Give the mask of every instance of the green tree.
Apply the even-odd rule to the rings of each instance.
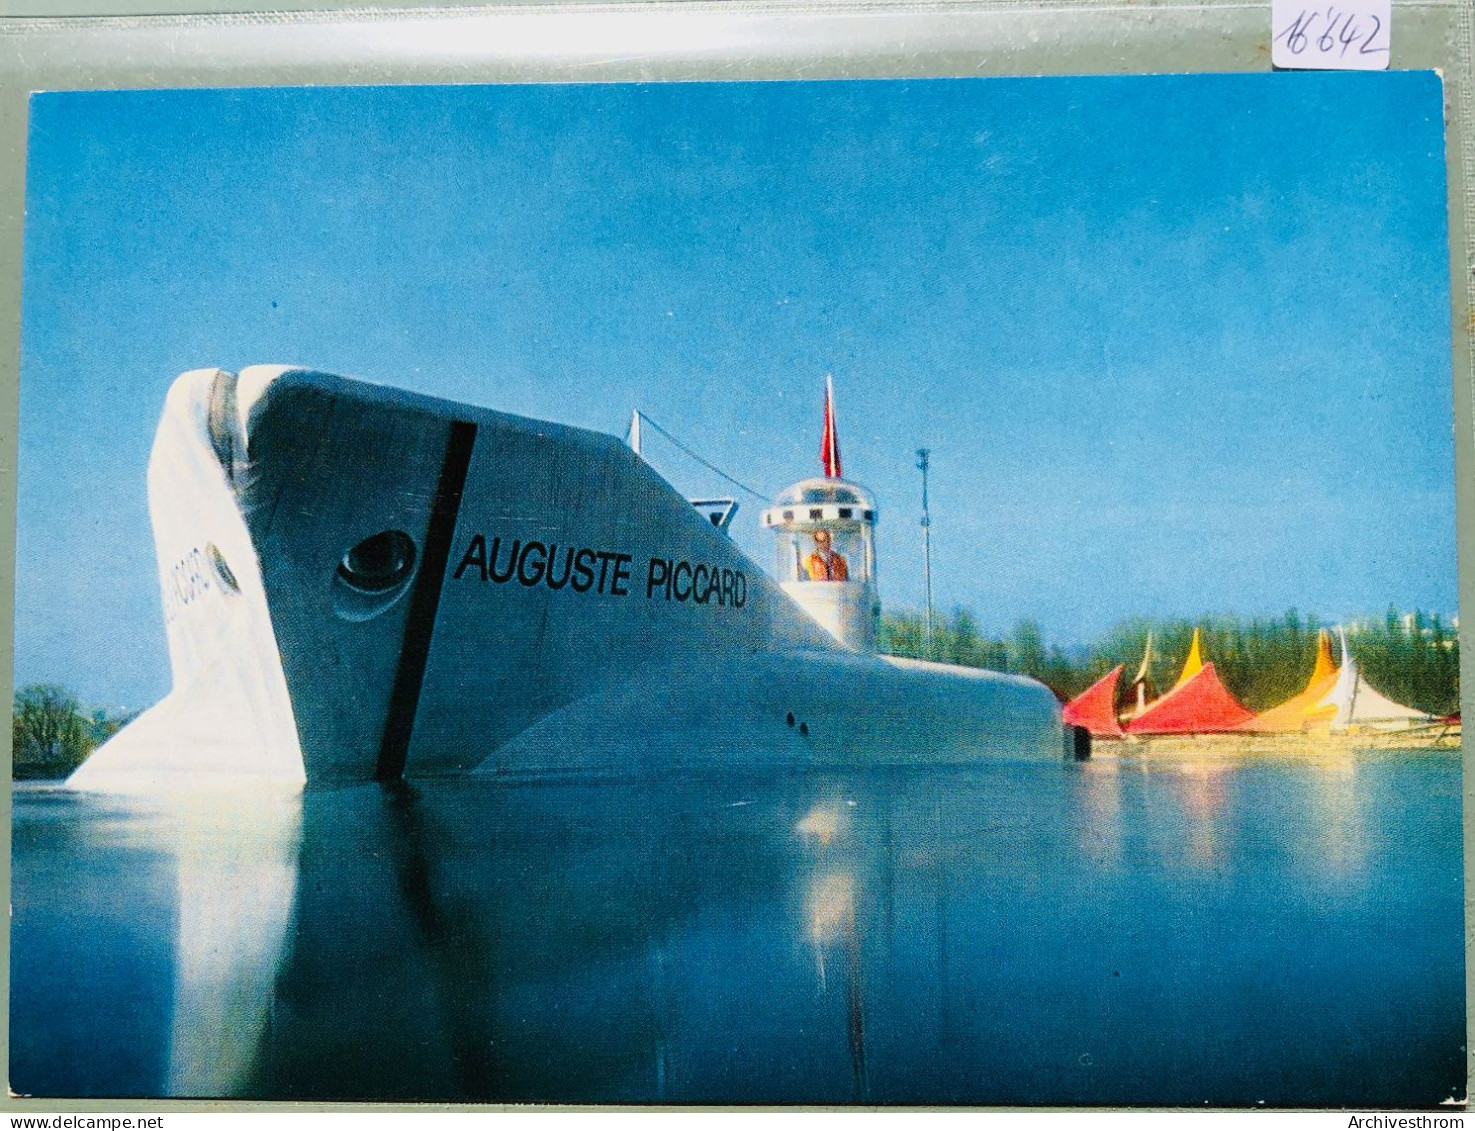
[[[82,715],[79,704],[73,695],[61,687],[47,684],[32,684],[17,690],[13,700],[13,777],[17,779],[57,778],[67,775],[84,761],[94,745],[88,722]]]
[[[921,617],[907,612],[894,613],[888,612],[883,614],[881,629],[881,648],[884,653],[911,658],[924,658],[924,625]]]
[[[1024,619],[1017,623],[1011,635],[1008,651],[1010,671],[1037,677],[1045,672],[1047,658],[1042,632],[1038,623],[1030,619]]]
[[[954,610],[951,623],[948,627],[947,651],[943,655],[948,662],[966,666],[981,666],[981,657],[983,641],[974,618],[969,610],[961,607]]]

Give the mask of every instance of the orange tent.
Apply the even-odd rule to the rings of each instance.
[[[1085,727],[1094,738],[1121,737],[1123,732],[1117,720],[1115,708],[1118,680],[1123,670],[1123,665],[1118,665],[1067,704],[1062,711],[1063,721],[1078,726]]]
[[[1324,702],[1338,682],[1339,669],[1333,664],[1329,634],[1323,629],[1319,634],[1317,655],[1314,669],[1306,686],[1300,693],[1240,725],[1237,730],[1261,733],[1293,733],[1303,731],[1320,723],[1330,723],[1336,713],[1336,705]]]

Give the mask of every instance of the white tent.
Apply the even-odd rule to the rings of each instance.
[[[1362,728],[1394,730],[1430,722],[1433,717],[1428,714],[1392,701],[1367,683],[1350,653],[1344,630],[1339,629],[1342,655],[1342,663],[1337,681],[1325,698],[1318,704],[1318,708],[1335,707],[1337,711],[1330,726],[1334,732]]]

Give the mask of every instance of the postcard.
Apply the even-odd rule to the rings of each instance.
[[[18,1095],[713,1105],[1426,1107],[1465,1099],[1465,986],[1451,303],[1442,81],[1433,71],[957,79],[54,91],[30,98],[20,404],[13,778],[10,1087]]]

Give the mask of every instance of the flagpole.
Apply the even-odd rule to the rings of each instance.
[[[842,478],[841,460],[834,412],[832,378],[828,373],[826,379],[824,422],[821,457],[824,474],[827,478]]]
[[[918,448],[916,452],[917,458],[917,466],[922,473],[922,512],[921,525],[923,533],[924,553],[925,615],[925,647],[927,660],[934,658],[934,637],[933,604],[930,559],[930,514],[928,496],[928,477],[930,449]]]

